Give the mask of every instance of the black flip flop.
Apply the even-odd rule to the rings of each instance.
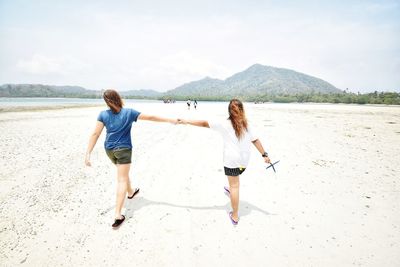
[[[113,228],[117,228],[122,224],[125,219],[125,216],[124,215],[120,215],[122,216],[122,219],[115,219],[114,223],[112,225]]]
[[[137,193],[139,193],[140,188],[135,188],[135,190],[132,196],[128,196],[128,199],[132,199]]]

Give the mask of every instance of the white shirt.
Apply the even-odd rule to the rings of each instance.
[[[230,168],[237,168],[242,167],[246,168],[248,164],[250,158],[251,150],[251,142],[258,139],[253,133],[253,132],[248,124],[248,130],[244,132],[240,140],[237,137],[234,130],[230,120],[219,121],[221,122],[213,121],[209,121],[209,125],[211,129],[215,130],[221,134],[223,139],[223,162],[225,167]]]

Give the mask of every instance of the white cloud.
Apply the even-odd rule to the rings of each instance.
[[[360,88],[365,90],[378,88],[399,90],[400,82],[396,74],[400,72],[399,22],[382,17],[386,14],[394,15],[400,4],[394,1],[336,4],[322,5],[307,4],[255,2],[251,5],[228,1],[207,7],[204,3],[178,5],[170,2],[154,4],[129,1],[119,5],[106,3],[98,4],[68,4],[56,10],[53,4],[48,4],[50,10],[40,9],[34,6],[23,16],[13,16],[8,12],[3,13],[8,16],[0,25],[0,83],[31,81],[56,84],[77,84],[94,89],[113,87],[123,90],[146,88],[158,90],[166,90],[206,76],[223,79],[256,63],[292,69],[324,79],[338,87]],[[364,13],[374,14],[372,22]],[[63,20],[55,20],[59,16],[62,9]]]
[[[164,70],[174,73],[178,76],[184,76],[193,79],[206,76],[218,77],[219,78],[224,77],[230,74],[226,68],[220,65],[216,64],[210,60],[196,56],[191,53],[187,51],[182,51],[175,54],[169,55],[161,58],[159,65]]]
[[[31,58],[27,59],[23,59],[17,62],[16,67],[17,70],[30,74],[45,75],[50,74],[67,75],[71,74],[78,73],[85,71],[90,67],[90,65],[72,57],[61,56],[55,57],[51,57],[40,54],[34,54]]]
[[[29,73],[32,74],[42,74],[57,73],[61,71],[62,71],[62,64],[61,64],[53,59],[45,57],[41,55],[34,55],[31,59],[27,59],[21,60],[17,63],[17,69],[23,72]]]

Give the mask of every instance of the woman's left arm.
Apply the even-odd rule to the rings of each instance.
[[[264,160],[266,163],[270,163],[271,162],[267,154],[264,149],[260,140],[259,139],[255,139],[257,140],[252,141],[253,144],[261,154],[264,159]]]
[[[177,120],[176,119],[172,119],[160,117],[152,115],[148,115],[144,114],[141,113],[138,117],[138,119],[143,120],[145,120],[157,122],[167,122],[175,124],[177,124]]]

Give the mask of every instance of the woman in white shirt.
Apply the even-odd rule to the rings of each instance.
[[[231,202],[232,210],[229,214],[232,224],[237,225],[239,218],[238,214],[239,198],[239,177],[245,170],[249,161],[251,144],[253,144],[261,154],[267,164],[271,162],[260,141],[253,133],[246,118],[243,104],[239,99],[234,99],[230,101],[228,109],[229,117],[226,121],[218,122],[199,120],[186,120],[178,119],[179,123],[184,124],[189,124],[194,126],[205,127],[213,129],[222,134],[224,145],[223,158],[225,175],[228,177],[229,187],[224,190],[229,194]]]

